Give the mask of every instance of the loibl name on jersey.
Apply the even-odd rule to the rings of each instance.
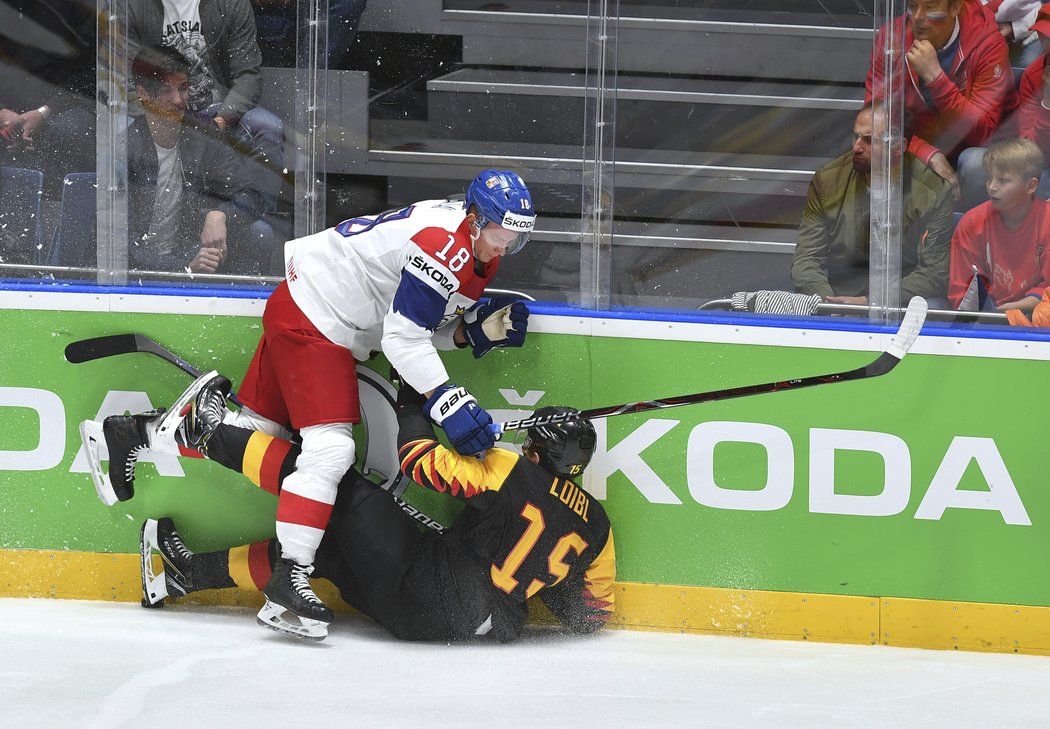
[[[586,494],[577,486],[572,481],[555,479],[552,484],[549,493],[567,506],[583,519],[584,522],[588,522],[587,515],[590,501]]]
[[[448,293],[452,293],[455,288],[454,284],[445,274],[441,269],[430,263],[422,255],[415,255],[408,262],[416,268],[425,276],[431,279]]]
[[[525,216],[519,215],[508,211],[504,216],[501,226],[502,228],[526,232],[530,232],[534,229],[535,217]]]

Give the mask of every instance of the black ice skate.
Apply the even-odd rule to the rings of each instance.
[[[143,607],[162,607],[166,597],[181,597],[193,591],[192,576],[192,562],[193,554],[185,545],[175,528],[172,519],[165,517],[158,520],[149,519],[143,524],[140,534],[140,559],[143,594],[141,603]],[[162,568],[159,574],[154,571],[152,556],[154,550],[160,554],[162,562]]]
[[[313,571],[313,566],[304,566],[284,557],[276,561],[273,573],[263,591],[266,601],[256,618],[259,623],[273,630],[306,639],[321,640],[327,637],[328,625],[333,621],[333,613],[314,593],[309,582],[309,576]],[[298,619],[296,623],[285,617],[285,612]]]
[[[100,500],[108,507],[119,501],[128,501],[134,494],[135,466],[140,455],[149,448],[149,436],[148,427],[161,419],[165,411],[160,409],[134,415],[109,416],[102,424],[95,421],[83,421],[79,426],[91,477]],[[106,456],[101,452],[104,445],[111,465],[107,473],[102,470],[101,462]]]
[[[231,389],[231,382],[222,375],[216,374],[205,382],[187,407],[184,417],[176,432],[176,439],[179,444],[206,454],[208,440],[222,421],[227,412],[225,401]]]
[[[146,451],[178,455],[180,445],[199,450],[206,448],[207,441],[225,414],[225,398],[230,390],[230,381],[213,371],[199,377],[180,396],[170,410],[159,409],[136,415],[116,415],[108,417],[101,423],[94,421],[82,421],[80,429],[91,476],[100,500],[108,506],[132,498],[136,463]],[[101,463],[107,456],[101,451],[104,444],[110,463],[108,473],[103,471]]]

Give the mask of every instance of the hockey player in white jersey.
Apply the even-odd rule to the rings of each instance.
[[[239,390],[240,413],[229,412],[224,405],[231,383],[213,371],[196,380],[169,411],[110,417],[101,425],[87,421],[81,425],[98,495],[107,504],[132,498],[135,461],[145,449],[191,449],[207,455],[207,438],[222,420],[287,438],[298,430],[303,449],[278,498],[276,533],[282,552],[264,592],[267,600],[259,615],[260,623],[291,634],[324,637],[333,614],[312,592],[308,581],[315,554],[331,514],[339,481],[354,462],[353,424],[360,421],[355,363],[380,348],[405,382],[428,397],[424,411],[444,430],[455,449],[466,455],[479,454],[495,444],[491,418],[466,389],[452,383],[436,350],[470,346],[478,358],[494,347],[522,346],[529,314],[522,301],[496,300],[477,305],[497,269],[501,257],[522,250],[535,224],[535,213],[527,186],[514,171],[485,170],[469,184],[465,200],[429,200],[378,215],[353,218],[324,231],[285,244],[286,278],[269,297],[263,316],[263,335]],[[111,463],[106,475],[98,459],[100,441],[105,440]],[[286,610],[298,618],[298,624],[289,623]]]

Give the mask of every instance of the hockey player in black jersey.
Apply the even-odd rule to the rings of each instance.
[[[483,460],[458,454],[440,444],[421,408],[422,398],[405,386],[398,397],[399,447],[402,471],[419,484],[467,502],[461,513],[444,533],[426,528],[396,505],[391,496],[352,469],[343,480],[332,519],[318,553],[314,576],[331,580],[349,604],[376,620],[398,638],[413,640],[457,640],[486,636],[507,642],[519,636],[526,620],[526,600],[537,595],[560,621],[574,632],[587,633],[600,629],[614,612],[615,553],[609,520],[602,505],[576,483],[594,452],[597,438],[591,422],[574,417],[562,423],[528,429],[522,456],[506,449],[490,448]],[[232,587],[261,589],[268,581],[278,551],[275,539],[219,552],[194,554],[185,546],[171,519],[147,520],[142,531],[143,604],[148,606],[201,589]],[[274,493],[295,462],[299,449],[288,441],[228,425],[219,425],[209,439],[209,457],[245,474],[262,488]],[[162,554],[165,571],[155,575],[151,555],[154,550]],[[564,408],[542,408],[536,415],[568,411]]]

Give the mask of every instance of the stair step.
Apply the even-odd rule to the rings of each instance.
[[[869,26],[873,10],[872,0],[862,3],[855,0],[823,0],[818,4],[810,0],[618,0],[619,15],[632,15],[642,13],[658,16],[670,13],[686,13],[694,15],[718,12],[763,14],[767,17],[771,14],[807,15],[823,19],[826,24],[834,24],[855,19],[867,19]],[[582,0],[444,0],[444,9],[485,11],[490,12],[512,12],[556,14],[561,13],[586,14],[588,5]],[[814,12],[815,6],[822,12]]]
[[[863,102],[864,88],[778,82],[743,83],[732,80],[661,78],[621,76],[617,79],[615,141],[618,147],[691,151],[737,151],[751,154],[817,156],[849,148],[852,121]],[[584,74],[463,68],[427,83],[431,137],[532,143],[579,144],[584,138],[588,98],[595,91],[586,89]]]
[[[617,218],[797,226],[811,176],[828,158],[762,155],[731,155],[660,150],[619,149],[611,170],[616,180],[614,212]],[[578,216],[583,208],[582,181],[593,162],[582,159],[582,145],[515,144],[427,138],[425,122],[387,122],[373,124],[367,162],[354,173],[389,176],[393,195],[402,180],[405,190],[398,203],[447,194],[488,166],[513,168],[525,177],[539,210]]]
[[[616,223],[608,253],[611,269],[613,304],[692,308],[700,301],[725,298],[738,290],[791,289],[790,264],[797,232],[792,229]],[[547,300],[571,300],[581,285],[580,253],[582,240],[580,219],[553,219],[541,214],[530,242],[521,254],[507,257],[501,263],[499,279],[501,285]]]
[[[722,9],[705,10],[634,5],[621,7],[620,15],[608,31],[616,34],[616,69],[621,72],[702,75],[730,75],[741,78],[790,79],[862,83],[870,65],[873,24],[871,17],[860,14],[805,13]],[[463,61],[470,64],[540,68],[584,69],[594,65],[587,56],[593,45],[587,42],[589,24],[594,27],[597,20],[588,17],[586,3],[564,3],[554,12],[552,8],[534,11],[453,9],[447,4],[442,13],[442,32],[463,37]],[[519,8],[519,3],[501,3],[509,8]]]

